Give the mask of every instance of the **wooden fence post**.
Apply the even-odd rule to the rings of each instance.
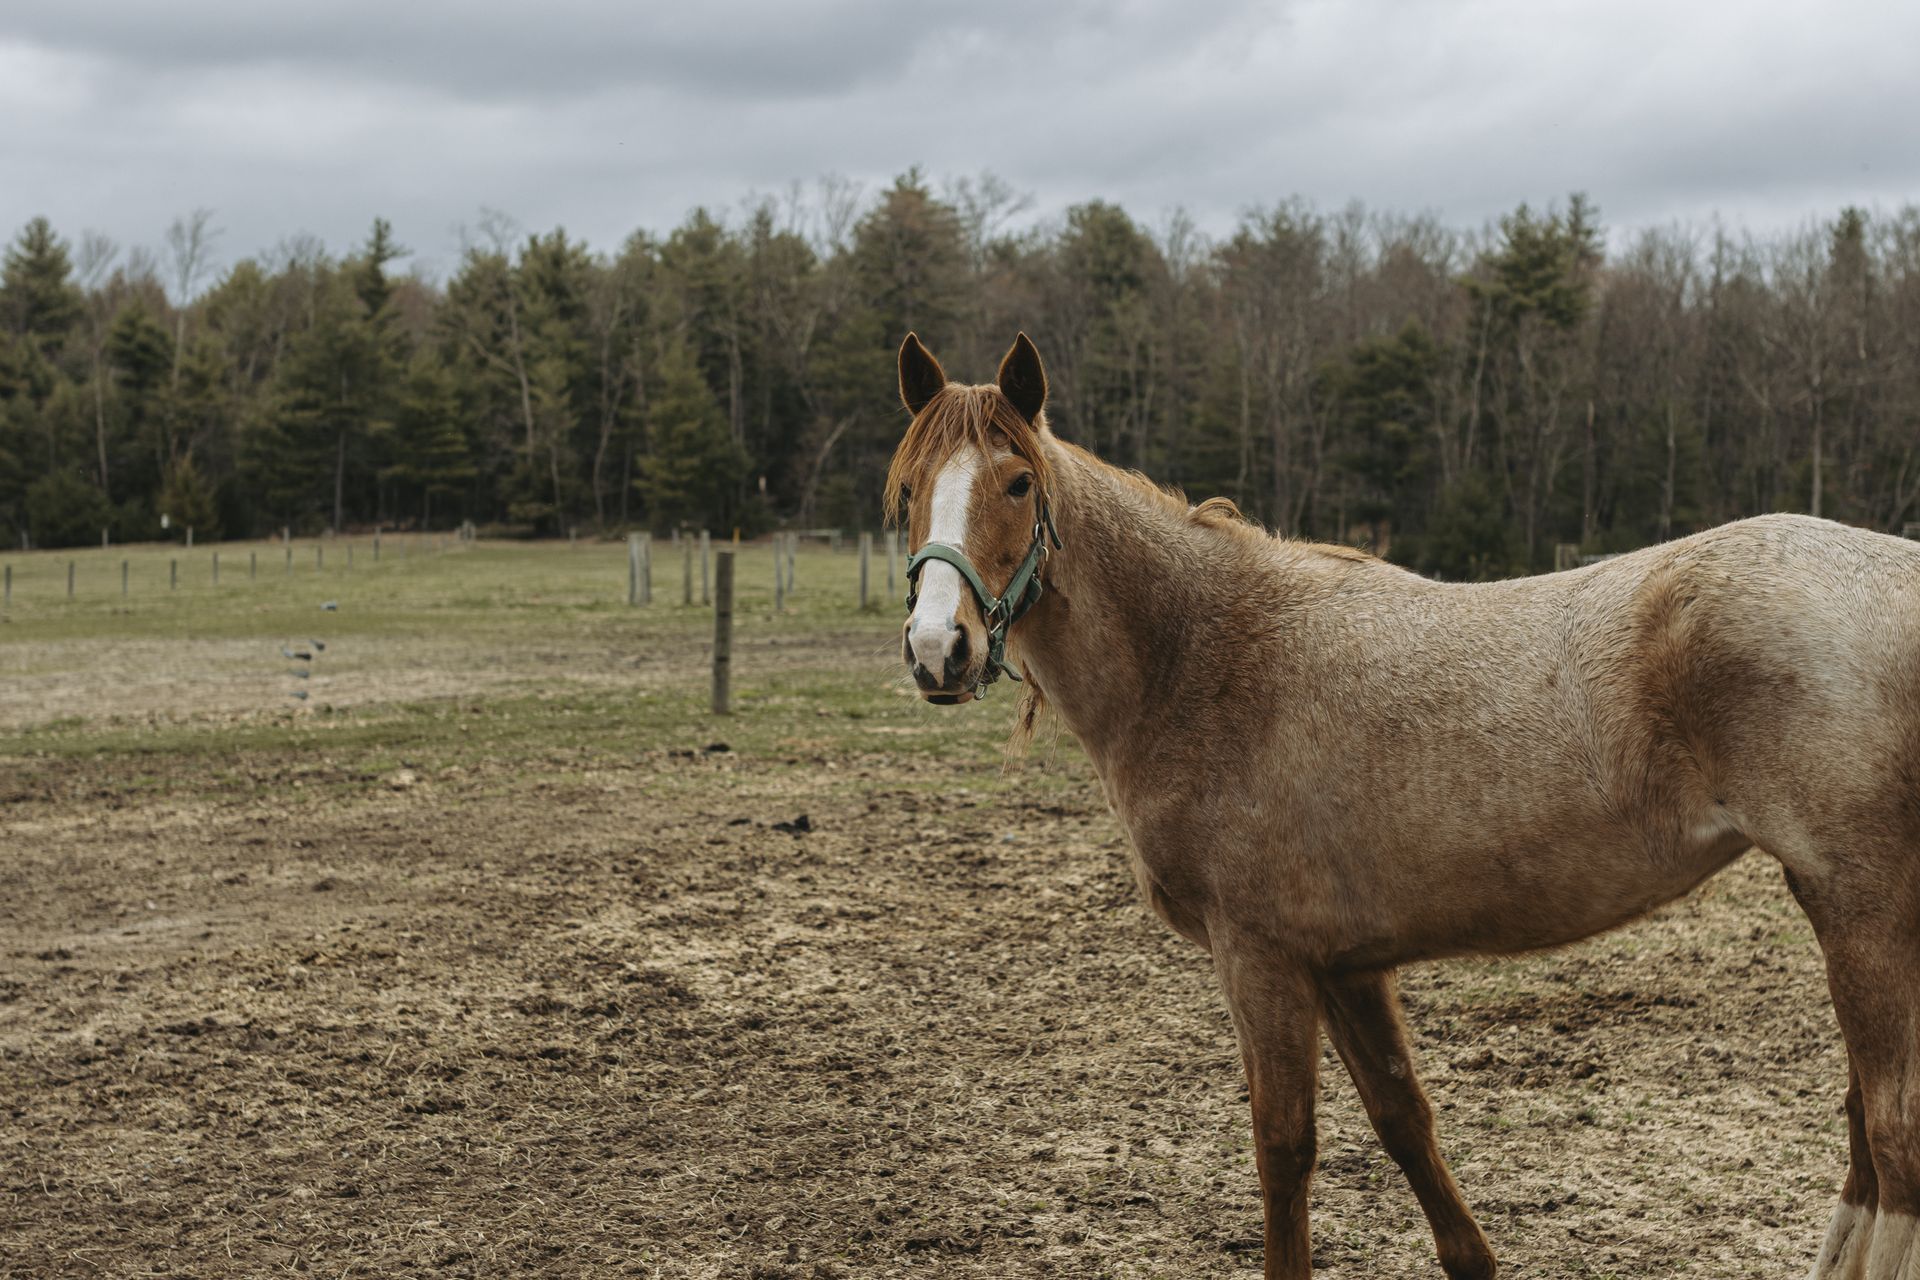
[[[249,580],[257,579],[257,550],[250,550],[249,557]]]
[[[628,565],[629,575],[627,604],[631,607],[639,603],[639,584],[640,574],[638,534],[630,533],[628,540]]]
[[[640,602],[645,605],[652,605],[651,533],[640,533]]]
[[[710,587],[710,561],[711,543],[709,531],[703,529],[699,534],[701,581],[701,605],[709,605],[713,602]]]
[[[290,541],[285,544],[285,572],[290,575],[292,570],[293,558],[293,553]]]
[[[122,594],[123,600],[127,598],[129,593],[129,562],[123,558],[122,565]]]
[[[794,589],[795,581],[794,575],[795,558],[799,534],[795,531],[787,534],[786,555],[786,585],[790,595]]]
[[[75,562],[70,559],[68,564],[67,579],[67,599],[73,600],[75,592]]]
[[[898,530],[890,527],[886,532],[887,564],[887,595],[890,602],[898,598],[896,576],[898,544]]]
[[[776,533],[773,540],[773,554],[772,558],[774,591],[774,613],[778,615],[784,611],[784,567],[782,563],[782,545],[785,537],[785,533]]]
[[[170,590],[177,590],[177,558],[170,559]]]
[[[194,530],[192,526],[189,526],[186,531],[186,549],[192,549],[194,541]]]
[[[693,602],[693,539],[679,539],[683,553],[683,606],[691,606]]]
[[[211,577],[212,585],[218,586],[219,580],[219,552],[213,551],[211,559]]]
[[[864,612],[870,609],[869,587],[872,540],[872,533],[863,531],[859,536],[858,550],[859,556],[859,608]]]
[[[730,550],[721,550],[718,556],[715,577],[715,624],[713,657],[712,708],[714,715],[730,714],[730,673],[734,570],[734,553]]]
[[[13,571],[12,564],[7,564],[4,568],[4,595],[0,602],[0,608],[10,611]]]

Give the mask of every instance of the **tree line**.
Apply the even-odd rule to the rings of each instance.
[[[530,531],[874,525],[886,461],[905,423],[894,392],[894,350],[915,329],[954,371],[984,379],[1017,329],[1034,334],[1048,362],[1057,432],[1199,498],[1223,494],[1261,523],[1290,534],[1362,543],[1427,572],[1463,579],[1550,568],[1557,542],[1602,554],[1761,511],[1800,510],[1897,532],[1920,516],[1920,209],[1874,217],[1855,209],[1771,238],[1674,228],[1643,231],[1610,253],[1596,209],[1582,196],[1464,230],[1428,218],[1286,203],[1248,212],[1225,237],[1209,239],[1179,214],[1151,226],[1100,200],[1029,226],[1023,199],[991,176],[934,187],[915,170],[869,198],[841,181],[746,205],[729,218],[698,210],[666,235],[638,231],[612,253],[483,215],[444,285],[395,268],[408,255],[383,220],[344,258],[303,236],[220,269],[211,214],[176,219],[157,254],[30,221],[7,248],[0,277],[0,532],[34,547],[148,539],[192,525],[202,538],[368,526],[447,528],[464,520]]]

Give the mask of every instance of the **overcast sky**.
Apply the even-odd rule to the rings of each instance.
[[[560,225],[606,249],[637,227],[668,229],[697,204],[735,210],[744,196],[837,172],[872,190],[915,163],[935,178],[991,171],[1034,198],[1035,217],[1102,196],[1155,225],[1177,206],[1217,233],[1246,208],[1298,194],[1328,207],[1354,200],[1473,225],[1517,204],[1588,190],[1612,229],[1713,216],[1757,232],[1828,216],[1848,202],[1888,211],[1920,198],[1920,5],[1908,0],[1792,4],[1687,0],[1164,0],[1160,3],[977,0],[934,6],[903,0],[543,0],[337,0],[299,5],[251,0],[64,0],[0,5],[0,221],[7,233],[42,212],[70,239],[95,228],[126,244],[157,245],[170,218],[200,205],[213,209],[222,264],[306,231],[340,251],[359,241],[375,214],[388,217],[424,272],[444,277],[483,206],[507,212],[529,229]]]

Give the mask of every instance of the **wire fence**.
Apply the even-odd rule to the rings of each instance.
[[[187,541],[9,553],[0,558],[0,615],[10,615],[17,609],[65,602],[79,604],[111,599],[129,603],[137,599],[212,589],[242,591],[262,583],[304,575],[343,573],[396,566],[462,549],[475,541],[469,531],[398,534],[382,531],[369,536],[190,545]]]
[[[191,545],[187,542],[14,552],[0,555],[0,615],[60,603],[132,602],[211,590],[242,592],[271,582],[387,570],[472,546],[478,538],[470,528],[442,534],[380,531],[351,537],[275,538],[263,541]],[[633,607],[715,607],[716,557],[722,549],[735,556],[744,582],[764,579],[772,585],[773,612],[783,613],[804,588],[800,576],[802,546],[857,562],[857,608],[871,613],[900,598],[904,587],[900,538],[896,530],[846,532],[838,529],[784,530],[750,542],[716,538],[707,530],[676,531],[666,536],[628,535],[624,582],[613,588]],[[565,546],[578,551],[595,544],[570,528]]]

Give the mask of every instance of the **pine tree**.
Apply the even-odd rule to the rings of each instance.
[[[726,525],[730,513],[730,498],[748,466],[744,451],[732,440],[721,407],[683,344],[670,347],[656,370],[656,389],[649,408],[650,448],[641,465],[638,487],[646,503],[651,524],[658,530],[680,523]]]
[[[438,509],[444,523],[446,501],[463,491],[477,475],[468,440],[460,429],[459,402],[452,375],[436,358],[423,354],[412,362],[405,377],[394,421],[391,451],[400,460],[387,469],[386,478],[403,483],[418,495],[421,526],[431,528]]]
[[[65,344],[82,317],[84,300],[71,279],[72,268],[67,245],[58,238],[44,216],[30,220],[6,253],[0,271],[0,329],[26,340],[31,349],[51,365],[57,361]]]
[[[204,541],[216,540],[221,533],[220,522],[212,491],[189,454],[184,455],[169,467],[159,494],[160,512],[167,516],[169,529],[184,537],[187,529],[193,530],[196,537]]]

